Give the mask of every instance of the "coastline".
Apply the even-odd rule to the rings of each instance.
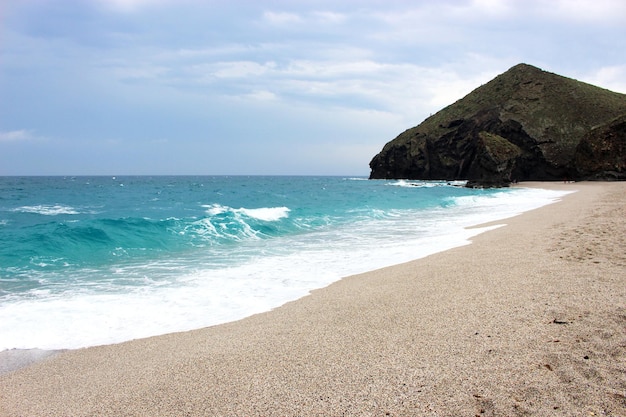
[[[411,262],[346,278],[272,311],[235,322],[204,329],[61,353],[0,377],[0,415],[182,415],[334,415],[565,415],[626,413],[626,337],[623,331],[626,320],[626,281],[623,275],[626,264],[626,183],[522,183],[515,186],[579,190],[558,202],[496,223],[507,225],[473,237],[472,244],[445,251]]]

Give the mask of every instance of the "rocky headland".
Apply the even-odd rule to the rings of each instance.
[[[572,180],[626,180],[626,95],[618,93],[545,71],[527,64],[518,64],[427,119],[417,126],[407,130],[391,141],[370,161],[371,179],[468,180],[468,186],[491,187],[507,186],[511,181]]]

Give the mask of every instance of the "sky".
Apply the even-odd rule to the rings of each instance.
[[[626,0],[316,0],[0,0],[0,175],[369,175],[369,161],[388,141],[520,62],[626,94]]]

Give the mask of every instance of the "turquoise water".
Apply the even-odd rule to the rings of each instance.
[[[115,342],[169,332],[196,328],[233,320],[275,307],[348,275],[416,258],[465,243],[478,232],[464,227],[510,216],[552,202],[564,193],[541,190],[472,190],[444,182],[390,181],[369,181],[363,178],[327,177],[4,177],[0,178],[0,350],[14,348],[71,348]]]

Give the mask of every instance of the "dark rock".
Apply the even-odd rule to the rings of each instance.
[[[589,180],[626,180],[626,113],[612,120],[589,131],[581,140],[576,149],[574,157],[573,165],[579,178]]]
[[[370,179],[468,180],[468,186],[481,187],[502,187],[513,181],[606,178],[625,179],[624,138],[625,120],[617,116],[626,115],[626,95],[617,93],[544,71],[526,64],[519,64],[427,119],[419,125],[404,132],[384,146],[381,152],[372,159]]]

